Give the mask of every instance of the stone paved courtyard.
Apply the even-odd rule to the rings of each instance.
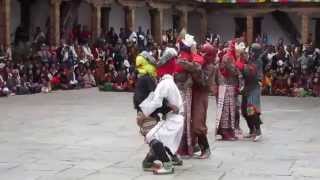
[[[263,104],[264,138],[262,142],[254,143],[249,141],[227,142],[213,142],[213,132],[210,130],[211,147],[214,155],[208,160],[184,160],[184,166],[176,168],[176,175],[162,176],[154,176],[141,170],[141,161],[148,149],[138,131],[135,121],[135,112],[132,107],[132,94],[126,93],[102,93],[94,89],[74,91],[61,91],[52,93],[26,96],[18,96],[0,99],[0,180],[152,180],[195,180],[320,180],[320,99],[308,98],[264,97]],[[209,115],[209,126],[212,131],[215,111],[214,98],[211,97]],[[247,130],[242,120],[242,129]]]

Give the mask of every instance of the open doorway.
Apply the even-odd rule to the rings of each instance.
[[[245,17],[236,17],[234,18],[235,24],[235,37],[237,38],[241,37],[246,33],[247,29],[247,18]],[[254,37],[253,35],[254,40],[257,36],[261,35],[261,30],[262,22],[263,18],[261,17],[255,17],[253,20],[253,31]]]
[[[243,36],[243,35],[246,31],[246,26],[247,28],[246,22],[246,18],[244,17],[236,17],[234,18],[235,24],[235,37],[238,38]]]
[[[316,18],[315,21],[315,46],[319,48],[320,46],[320,18]]]

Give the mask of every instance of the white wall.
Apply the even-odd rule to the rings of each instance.
[[[173,15],[172,10],[168,9],[169,10],[164,10],[163,15],[163,30],[168,30],[173,28],[173,22],[172,17]]]
[[[266,33],[270,39],[270,40],[272,43],[276,43],[279,39],[279,38],[283,38],[285,42],[286,43],[290,43],[290,42],[288,38],[287,33],[282,30],[279,25],[273,18],[271,14],[266,14],[268,15],[265,15],[263,20],[262,21],[262,33]],[[290,13],[288,14],[290,18],[299,32],[301,33],[301,19],[298,15],[293,13]]]
[[[208,13],[208,31],[212,33],[217,33],[223,36],[222,37],[223,41],[227,41],[233,38],[235,29],[234,16],[226,13],[215,13]],[[35,27],[40,26],[46,33],[46,26],[45,26],[49,16],[49,0],[40,0],[31,6],[31,32]],[[262,32],[265,32],[271,36],[271,40],[274,44],[280,37],[284,37],[285,41],[288,41],[286,33],[282,31],[276,21],[274,21],[271,14],[266,14],[262,22]],[[111,5],[109,27],[114,27],[117,33],[121,27],[125,26],[123,7],[115,3]],[[141,7],[135,10],[135,30],[137,30],[140,25],[144,31],[151,28],[150,21],[150,15],[147,7]],[[20,24],[21,18],[20,3],[16,0],[11,0],[11,28],[12,40],[16,29]],[[79,9],[78,23],[91,27],[91,8],[88,3],[82,2]],[[200,22],[197,15],[189,15],[189,31],[193,34],[197,36],[200,30],[199,27]],[[172,10],[169,9],[164,11],[163,24],[163,30],[167,30],[172,28]],[[289,16],[300,32],[301,32],[301,17],[296,13],[289,13]],[[320,32],[315,32],[315,21],[310,20],[310,31],[315,37],[315,34]],[[320,17],[320,12],[319,14],[313,15],[313,17]]]
[[[313,36],[313,40],[315,40],[316,34],[316,33],[320,33],[320,32],[316,32],[315,30],[316,22],[315,20],[310,20],[310,30]],[[313,14],[313,17],[316,18],[320,18],[320,13],[316,13],[318,14]]]
[[[14,36],[16,29],[20,24],[21,18],[20,3],[19,4],[18,0],[11,0],[11,31],[12,41],[14,40]]]
[[[120,5],[116,4],[112,4],[111,7],[111,9],[109,17],[109,27],[114,27],[115,30],[118,34],[119,32],[121,27],[124,28],[125,26],[125,19],[124,21],[125,16],[123,8]]]
[[[36,1],[36,3],[32,4],[30,8],[30,32],[32,36],[34,31],[36,27],[39,26],[45,32],[47,31],[46,24],[47,21],[49,17],[49,1],[47,0],[43,0],[39,1]],[[21,19],[21,13],[20,4],[18,0],[11,0],[11,30],[12,38],[14,38],[14,34],[16,30],[16,28],[20,25]]]
[[[227,41],[233,38],[234,37],[235,29],[234,17],[232,15],[224,13],[214,14],[216,13],[211,13],[209,14],[208,15],[208,32],[213,33],[217,33],[221,35],[222,37],[222,41]]]
[[[227,41],[233,38],[235,29],[234,19],[234,16],[226,13],[210,13],[208,16],[208,28],[209,32],[221,34],[223,41]],[[263,16],[262,25],[262,33],[267,33],[272,43],[276,43],[277,42],[279,38],[284,38],[285,42],[288,43],[289,41],[287,35],[286,36],[287,33],[283,31],[282,30],[276,21],[275,21],[270,13]],[[292,21],[295,25],[299,32],[301,33],[301,17],[296,13],[290,13],[288,14]],[[311,20],[310,21],[310,31],[315,37],[315,22]],[[190,18],[189,21],[190,23]]]
[[[82,2],[79,7],[78,12],[78,22],[79,24],[88,26],[88,29],[91,29],[91,11],[92,11],[91,7],[88,3],[84,2]]]
[[[189,13],[188,18],[188,33],[189,33],[194,36],[196,41],[199,42],[200,42],[201,38],[200,40],[201,32],[201,20],[200,22],[201,15],[198,13],[191,12],[193,13]]]
[[[49,11],[50,13],[49,1],[47,0],[42,0],[40,1],[36,1],[36,3],[32,4],[30,12],[30,32],[32,35],[32,37],[34,32],[35,32],[36,27],[40,27],[42,31],[46,33],[49,27],[50,26],[46,27],[46,24],[49,18],[50,14]]]
[[[262,21],[262,33],[264,33],[268,35],[269,42],[275,43],[280,39],[278,38],[283,38],[286,44],[288,42],[288,38],[287,33],[283,32],[278,24],[273,18],[271,14],[266,14],[268,15],[265,15]]]
[[[143,32],[147,32],[148,29],[151,30],[151,18],[149,12],[149,8],[147,7],[140,7],[136,9],[135,14],[136,12],[135,17],[135,25],[134,30],[137,31],[139,26],[141,26],[143,31]]]

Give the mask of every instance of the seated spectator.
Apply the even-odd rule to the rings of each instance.
[[[4,63],[0,63],[0,97],[7,96],[10,94],[10,91],[6,84],[6,82],[3,76],[3,72],[5,67],[5,64]]]
[[[275,95],[286,96],[288,93],[288,89],[287,80],[289,76],[288,72],[287,72],[285,67],[282,61],[279,61],[277,66],[277,70],[275,74],[273,85],[273,93],[274,91]]]
[[[80,61],[83,63],[91,62],[94,58],[94,57],[91,51],[91,48],[90,48],[88,43],[84,43],[86,44],[82,45],[82,53],[81,51],[82,55],[82,59]]]
[[[125,70],[121,70],[119,73],[115,71],[114,70],[113,83],[113,89],[116,91],[123,91],[127,90],[127,76]]]
[[[29,82],[28,83],[28,79],[27,74],[23,74],[22,78],[21,76],[21,81],[20,85],[17,89],[17,95],[21,95],[30,94],[30,86],[31,86]]]
[[[272,83],[273,79],[272,74],[273,73],[269,72],[264,76],[262,84],[263,85],[262,88],[262,94],[265,95],[271,95],[272,93]]]
[[[39,51],[37,52],[37,56],[43,64],[44,63],[51,63],[52,55],[50,52],[48,47],[44,44],[42,44]]]
[[[134,74],[135,73],[129,73],[127,77],[127,82],[128,80],[127,86],[127,90],[131,92],[132,91],[134,91],[135,87],[136,78]]]
[[[9,89],[11,93],[11,95],[16,95],[18,88],[19,87],[21,82],[20,79],[19,73],[17,69],[10,69],[8,72],[7,82],[7,86]]]
[[[82,77],[84,85],[84,88],[89,88],[94,87],[96,86],[96,82],[92,73],[90,69],[85,68],[84,75]]]
[[[91,31],[90,33],[89,29],[87,25],[85,25],[82,27],[82,31],[80,32],[79,43],[82,44],[87,44],[90,40],[92,36],[91,35]]]
[[[52,86],[52,90],[55,90],[60,89],[61,85],[60,87],[61,83],[60,77],[61,75],[61,71],[56,71],[58,72],[55,72],[50,82],[51,86]]]
[[[52,77],[50,73],[49,72],[47,67],[43,66],[40,77],[41,77],[41,92],[46,93],[47,93],[51,92],[52,88],[51,90],[51,83],[50,81]]]
[[[313,96],[318,97],[320,97],[320,68],[318,68],[314,74],[313,78],[312,79],[312,92]]]

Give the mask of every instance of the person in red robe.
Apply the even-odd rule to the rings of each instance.
[[[184,106],[184,130],[183,135],[179,149],[178,154],[184,158],[191,158],[193,155],[192,130],[191,127],[191,115],[192,93],[192,86],[193,82],[191,74],[197,69],[201,69],[201,66],[198,61],[197,63],[194,58],[194,54],[196,49],[196,43],[194,40],[193,36],[189,35],[190,34],[185,34],[183,39],[179,40],[178,43],[180,52],[179,53],[175,70],[175,74],[174,78],[183,100]]]
[[[201,48],[200,52],[201,56],[193,57],[203,66],[195,73],[193,73],[193,77],[192,96],[197,98],[192,99],[191,113],[192,125],[192,130],[194,141],[193,139],[194,144],[197,141],[201,151],[200,155],[193,156],[200,159],[208,159],[211,153],[209,143],[207,137],[207,133],[208,129],[206,123],[207,117],[208,101],[209,93],[213,84],[214,76],[216,68],[214,64],[217,52],[217,49],[213,47],[210,43],[205,43]]]
[[[237,140],[237,137],[235,135],[236,109],[237,97],[239,85],[239,72],[236,66],[236,57],[235,42],[230,40],[226,54],[223,56],[222,60],[219,64],[219,67],[217,71],[217,75],[216,82],[218,86],[217,106],[216,127],[216,134],[222,137],[222,140]]]

